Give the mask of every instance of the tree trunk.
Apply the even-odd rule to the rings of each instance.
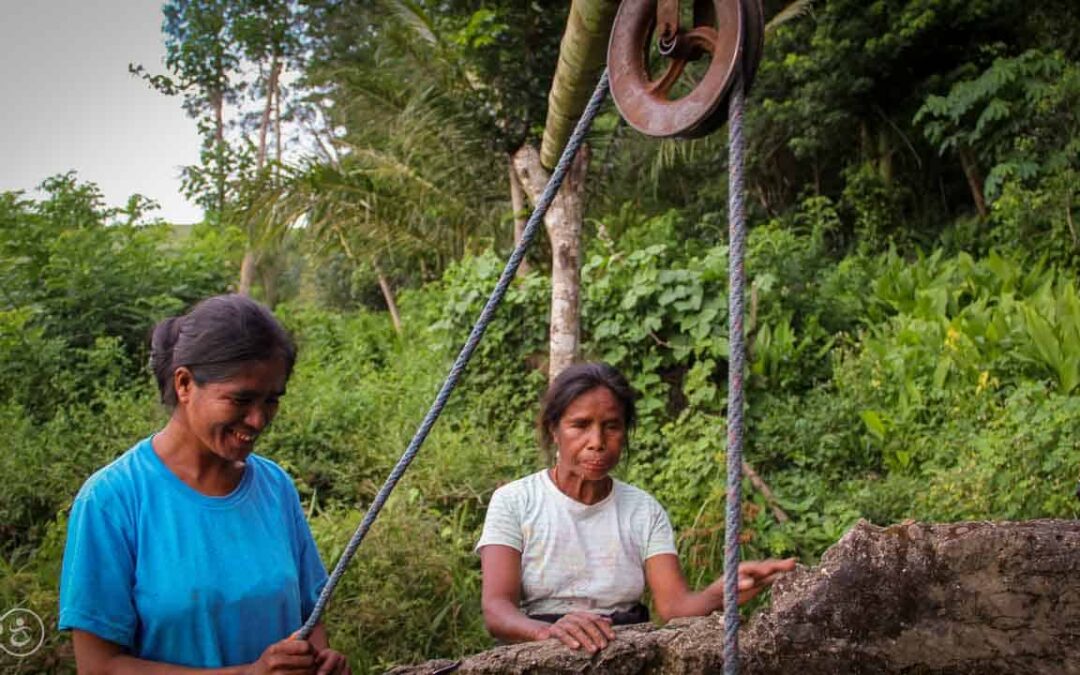
[[[281,65],[276,55],[272,59],[267,85],[266,99],[260,122],[256,168],[260,170],[265,166],[267,139],[278,81]]]
[[[873,155],[870,130],[865,120],[860,120],[859,125],[859,136],[860,156],[861,162],[870,162]]]
[[[508,162],[508,174],[514,223],[514,247],[518,245],[521,240],[526,223],[526,209],[523,191],[515,170],[512,154]],[[517,271],[517,277],[525,277],[528,273],[528,262],[524,257]]]
[[[400,317],[393,290],[377,262],[372,259],[372,265],[377,277],[377,281],[389,311],[395,331],[400,337],[402,330]]]
[[[886,185],[891,185],[894,177],[893,156],[893,152],[886,129],[882,127],[878,129],[877,148],[879,174]]]
[[[219,90],[211,90],[208,94],[214,115],[215,123],[214,139],[215,141],[214,154],[217,166],[215,179],[217,192],[217,206],[219,220],[222,216],[225,209],[225,176],[223,171],[225,142],[224,137],[224,115],[223,111],[224,101],[224,93]]]
[[[983,189],[983,179],[973,152],[969,147],[961,147],[958,152],[962,168],[968,183],[977,212],[980,218],[986,219],[989,214]]]
[[[544,219],[552,250],[552,294],[549,347],[549,381],[554,379],[561,371],[574,362],[578,352],[580,329],[580,287],[581,237],[583,214],[584,181],[589,161],[589,149],[584,145],[577,155],[558,194],[554,199]],[[541,164],[539,152],[532,145],[524,145],[515,153],[513,161],[521,185],[532,203],[536,204],[549,178],[549,174]]]
[[[278,281],[284,261],[280,255],[275,255],[273,261],[269,261],[264,258],[258,261],[257,269],[262,285],[263,302],[272,310],[276,305],[278,297]]]
[[[513,162],[520,184],[534,205],[548,180],[548,171],[555,166],[604,66],[609,35],[618,6],[618,0],[572,0],[565,30],[560,45],[559,57],[548,98],[549,105],[540,151],[526,144],[514,154]],[[563,185],[545,216],[545,225],[552,248],[552,298],[549,351],[549,379],[554,379],[577,356],[580,328],[580,243],[583,214],[584,181],[589,159],[589,150],[584,146],[576,157]]]
[[[282,159],[282,151],[283,141],[281,133],[281,104],[280,77],[278,77],[274,82],[275,130],[276,160],[280,166]],[[279,64],[278,73],[280,75],[281,66]]]
[[[1078,235],[1076,225],[1072,213],[1073,193],[1071,189],[1067,189],[1065,203],[1065,215],[1066,223],[1070,233],[1072,246],[1074,250],[1078,248]],[[1073,185],[1071,170],[1068,175],[1067,185]]]
[[[267,152],[267,140],[281,66],[281,63],[275,54],[272,60],[267,85],[266,98],[259,126],[259,137],[256,160],[256,168],[259,172],[265,167]],[[241,275],[237,292],[243,295],[250,296],[256,273],[256,256],[254,242],[254,233],[249,230],[245,253],[241,267]],[[272,281],[268,284],[267,275],[263,274],[267,303],[272,307],[276,298],[270,297],[277,294],[271,290],[275,285]]]
[[[211,90],[208,95],[213,109],[215,122],[215,130],[214,135],[215,143],[219,146],[224,145],[224,128],[223,113],[224,97],[223,92],[216,90]]]
[[[249,249],[245,251],[241,266],[240,279],[237,291],[240,295],[250,296],[254,281],[255,273],[255,255],[254,251]]]

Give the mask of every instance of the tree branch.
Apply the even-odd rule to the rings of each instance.
[[[742,460],[742,470],[752,484],[765,498],[770,507],[775,519],[780,523],[785,523],[790,520],[789,516],[785,513],[779,505],[771,489],[747,461]]]

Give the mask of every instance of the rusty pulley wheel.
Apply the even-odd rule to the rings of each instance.
[[[651,136],[691,138],[704,136],[722,125],[726,119],[728,97],[740,62],[747,87],[752,80],[761,57],[764,30],[761,0],[694,0],[692,26],[680,21],[680,0],[623,0],[615,19],[608,50],[608,65],[612,95],[621,114],[634,129]],[[700,71],[694,79],[687,67]]]

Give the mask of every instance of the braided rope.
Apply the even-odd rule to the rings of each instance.
[[[744,429],[744,401],[743,382],[746,354],[744,328],[745,258],[746,236],[743,169],[744,155],[743,119],[744,91],[741,78],[734,83],[729,102],[729,367],[726,459],[727,469],[724,579],[724,675],[737,675],[739,671],[738,638],[739,622],[738,593],[738,568],[740,560],[741,494],[741,472]]]
[[[353,556],[396,485],[416,455],[438,418],[516,274],[527,249],[535,237],[544,216],[562,184],[575,155],[584,142],[590,127],[608,93],[608,74],[605,69],[600,79],[525,227],[520,240],[510,257],[497,283],[430,408],[409,444],[377,494],[326,583],[311,614],[296,636],[302,639],[307,639],[321,618],[327,604]]]

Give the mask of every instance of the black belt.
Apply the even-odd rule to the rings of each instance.
[[[632,624],[645,623],[650,621],[650,616],[648,608],[643,603],[638,603],[630,609],[625,611],[617,611],[607,615],[611,620],[613,625],[627,625]],[[529,618],[549,623],[555,623],[566,614],[528,614]]]

